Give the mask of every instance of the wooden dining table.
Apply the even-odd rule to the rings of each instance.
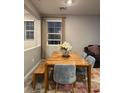
[[[49,71],[51,67],[54,67],[54,65],[59,63],[60,64],[75,64],[76,66],[76,68],[86,67],[87,69],[87,77],[88,89],[88,93],[92,92],[91,91],[91,65],[87,63],[85,59],[81,57],[78,53],[74,52],[70,52],[70,57],[63,57],[61,52],[57,51],[53,52],[51,56],[48,58],[47,58],[45,66],[45,83],[44,81],[45,85],[45,93],[47,93],[47,92],[49,88],[48,89],[49,85]]]

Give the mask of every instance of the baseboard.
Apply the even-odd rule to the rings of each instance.
[[[28,72],[24,77],[24,81],[26,81],[28,77],[29,77],[39,64],[40,64],[41,60]]]

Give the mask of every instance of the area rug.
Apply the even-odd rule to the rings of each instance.
[[[94,69],[92,69],[91,78],[91,93],[100,93],[100,77],[99,79],[100,75],[100,70],[96,68]],[[88,93],[87,90],[88,85],[87,87],[87,81],[86,80],[88,79],[83,79],[83,81],[79,79],[81,78],[78,78],[76,83],[75,86],[75,92],[78,93]],[[58,90],[63,92],[60,92],[58,93],[62,93],[65,92],[63,93],[72,93],[70,91],[72,88],[73,87],[71,83],[70,85],[68,84],[66,85],[59,85],[59,89]],[[54,88],[54,84],[50,83],[52,84],[50,84],[52,88]]]
[[[92,70],[91,79],[91,93],[100,93],[100,70],[98,69],[94,69]],[[33,91],[31,83],[31,78],[27,81],[29,82],[25,82],[25,92],[23,93],[44,93],[44,88],[43,84],[37,82],[36,87],[35,91],[34,89]],[[77,81],[75,85],[75,93],[88,93],[87,88],[87,84],[86,80],[82,80],[84,81]],[[59,87],[57,93],[71,93],[70,89],[71,90],[72,89],[72,85],[59,85]],[[49,93],[55,93],[55,89],[53,87],[52,89],[52,84],[50,84],[49,88],[50,88],[48,92]]]
[[[75,93],[88,93],[87,88],[87,84],[83,82],[76,82],[76,85],[74,89],[75,91]],[[59,86],[59,89],[57,89],[57,93],[72,93],[72,85],[65,85],[63,86]],[[91,93],[100,93],[99,84],[95,82],[92,82]],[[51,90],[53,91],[52,88]],[[54,91],[55,91],[55,90],[54,89]]]

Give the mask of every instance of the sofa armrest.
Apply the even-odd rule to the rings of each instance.
[[[84,52],[86,52],[88,57],[88,55],[90,55],[94,57],[95,57],[95,53],[92,52],[88,50],[88,47],[85,47],[84,50]]]
[[[89,55],[90,55],[94,57],[96,56],[95,53],[94,53],[90,51],[86,54]]]
[[[84,47],[84,52],[88,53],[89,52],[88,47]]]

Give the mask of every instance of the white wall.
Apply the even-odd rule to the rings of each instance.
[[[80,54],[82,54],[82,52],[85,46],[89,45],[90,44],[100,44],[100,16],[67,16],[65,22],[65,40],[71,43],[72,45],[72,51],[75,51],[79,53]],[[47,52],[46,56],[49,57],[53,51],[59,50],[58,46],[48,46],[47,49],[48,52]]]
[[[40,13],[36,8],[36,6],[35,8],[31,0],[24,0],[24,9],[25,9],[31,13],[29,14],[31,14],[37,18],[38,19],[40,19]]]
[[[25,10],[24,19],[25,21],[32,20],[34,21],[34,29],[35,27],[34,32],[34,40],[25,40],[24,43],[24,49],[32,48],[33,47],[41,45],[41,20],[35,19],[37,18],[33,16]]]
[[[66,37],[65,35],[66,41],[69,41],[72,45],[73,49],[72,47],[72,50],[77,52],[81,54],[82,54],[83,48],[88,45],[91,44],[100,44],[100,16],[68,16],[66,19],[66,25],[65,23],[66,27],[65,29],[66,31],[65,30]]]

